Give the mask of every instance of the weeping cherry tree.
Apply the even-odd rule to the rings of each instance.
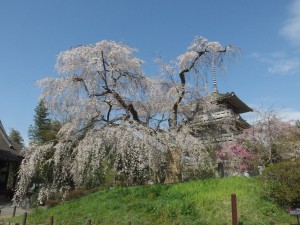
[[[35,177],[39,177],[39,197],[40,201],[50,198],[51,194],[58,193],[62,195],[75,187],[92,187],[100,185],[109,169],[114,171],[118,179],[125,181],[129,184],[142,184],[150,181],[155,182],[179,182],[181,178],[181,164],[184,154],[196,159],[197,164],[203,168],[208,168],[212,166],[212,159],[204,144],[191,132],[190,125],[193,117],[199,109],[199,104],[193,104],[200,98],[205,82],[203,82],[203,72],[211,67],[212,63],[223,70],[225,59],[235,57],[237,50],[231,45],[224,47],[218,42],[210,42],[199,35],[192,43],[184,53],[168,64],[157,60],[163,72],[157,76],[147,76],[142,69],[143,61],[133,55],[138,50],[113,41],[102,41],[93,45],[79,46],[62,52],[57,56],[56,70],[61,76],[54,78],[47,77],[37,82],[42,91],[41,96],[52,115],[67,118],[59,131],[58,140],[39,145],[32,145],[25,155],[19,174],[19,182],[14,198],[16,203],[21,201],[25,196]],[[200,109],[204,112],[208,112],[212,107],[211,101],[201,101]]]

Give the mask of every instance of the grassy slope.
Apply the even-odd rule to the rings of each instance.
[[[49,224],[49,219],[50,215],[54,215],[55,223],[63,225],[84,224],[88,219],[92,219],[92,224],[104,224],[108,225],[119,224],[128,224],[129,220],[134,225],[158,224],[161,225],[166,224],[171,225],[176,223],[183,224],[195,224],[208,225],[216,224],[231,223],[231,193],[237,193],[238,214],[239,220],[249,225],[269,224],[270,219],[274,221],[278,224],[290,224],[295,219],[290,217],[287,213],[268,200],[260,198],[258,181],[252,178],[233,177],[224,179],[211,179],[200,181],[194,181],[173,185],[160,185],[133,187],[102,191],[85,196],[78,200],[71,201],[48,210],[39,210],[29,215],[27,224]]]

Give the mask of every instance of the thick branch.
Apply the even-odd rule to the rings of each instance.
[[[133,106],[132,104],[126,104],[126,103],[123,99],[117,92],[113,92],[113,95],[118,102],[119,102],[121,106],[131,113],[132,116],[135,121],[140,122],[139,117],[137,112]]]
[[[73,78],[73,81],[77,82],[81,82],[83,84],[84,88],[86,91],[88,96],[90,97],[90,94],[86,84],[83,78],[77,76]]]
[[[109,121],[107,120],[103,117],[102,116],[102,121],[106,122],[106,123],[103,127],[110,125],[116,125],[116,122],[119,121],[123,121],[129,118],[125,115],[123,116],[116,117]]]
[[[100,115],[99,111],[96,116],[92,117],[87,125],[78,131],[79,132],[85,131],[94,125],[94,121],[95,123],[97,121],[97,117],[98,119]]]
[[[179,105],[183,98],[185,94],[185,86],[186,82],[185,75],[187,73],[193,68],[194,68],[196,62],[201,56],[207,52],[206,49],[205,51],[199,52],[198,51],[198,55],[194,60],[189,67],[181,71],[180,70],[179,76],[181,84],[181,90],[179,90],[179,95],[177,100],[173,106],[172,111],[171,117],[169,121],[170,128],[171,127],[173,127],[177,125],[177,121],[178,109]]]
[[[92,97],[92,96],[95,97],[99,97],[104,96],[108,94],[112,93],[112,91],[108,89],[107,90],[102,92],[103,93],[97,93],[89,96]]]
[[[179,72],[179,76],[181,85],[181,89],[177,91],[179,92],[179,93],[177,101],[173,105],[171,117],[169,121],[169,126],[172,127],[176,126],[178,122],[177,120],[178,114],[178,108],[185,94],[185,92],[186,78],[185,80],[186,73],[190,72],[195,66],[196,63],[199,58],[206,53],[213,53],[206,48],[204,51],[197,52],[198,55],[197,56],[193,61],[189,67],[184,69]],[[227,52],[228,49],[226,48],[223,49],[216,52],[214,53],[222,53]]]
[[[107,113],[106,120],[109,121],[110,119],[110,114],[112,110],[112,104],[110,102],[106,101],[105,101],[109,106],[109,108]]]
[[[103,51],[101,51],[102,61],[104,72],[104,80],[103,78],[106,88],[108,88],[107,79],[107,75],[106,64],[108,63],[106,63],[104,58]]]
[[[102,56],[102,60],[104,71],[104,76],[105,82],[106,88],[105,86],[106,91],[100,94],[94,95],[97,96],[102,96],[103,93],[103,95],[106,93],[111,93],[114,97],[124,109],[131,113],[133,120],[140,122],[138,114],[132,104],[128,104],[125,102],[120,94],[110,89],[106,82],[107,76],[106,71],[107,73],[106,66],[107,65],[104,59],[103,52],[101,52]],[[119,74],[121,75],[117,78],[113,78],[114,82],[116,83],[118,79],[122,76],[124,76],[124,71],[123,74],[120,70]],[[109,115],[108,113],[108,117],[109,119]],[[126,76],[126,71],[125,74]],[[111,108],[110,109],[111,111]],[[110,114],[110,111],[109,112]]]

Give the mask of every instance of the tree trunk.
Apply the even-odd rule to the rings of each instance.
[[[181,155],[179,149],[175,148],[171,148],[173,149],[168,150],[167,157],[167,163],[166,174],[166,178],[164,183],[168,184],[171,183],[177,183],[181,182]]]

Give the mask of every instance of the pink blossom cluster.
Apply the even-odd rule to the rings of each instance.
[[[249,165],[248,161],[253,159],[255,158],[254,154],[248,151],[239,144],[235,142],[228,142],[220,145],[219,149],[216,152],[217,161],[222,161],[226,160],[234,162],[234,167],[239,169],[243,171],[248,169]]]

